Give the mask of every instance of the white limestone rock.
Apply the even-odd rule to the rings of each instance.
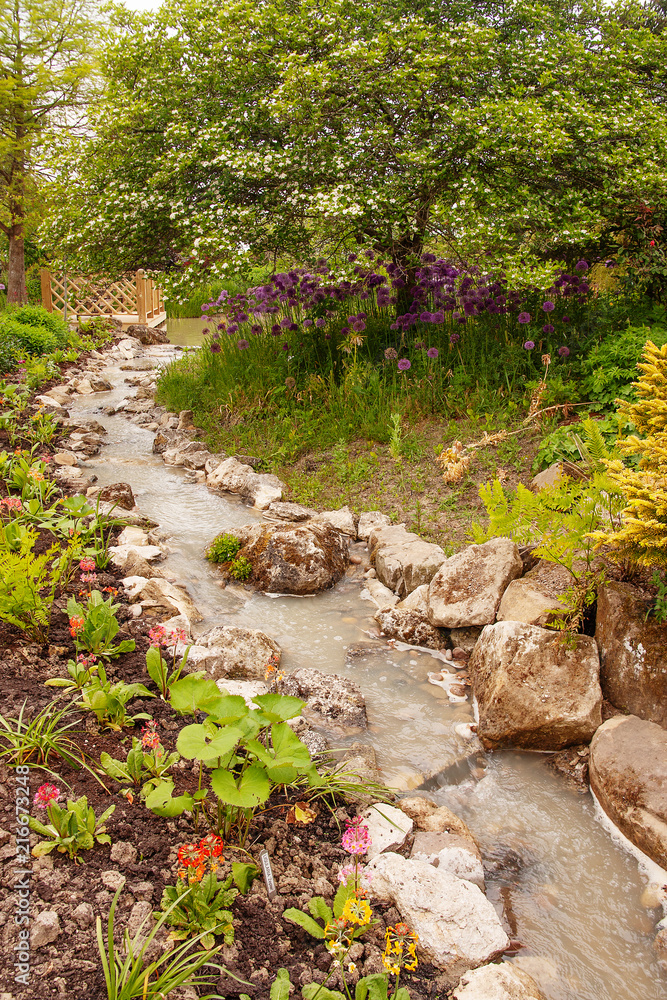
[[[378,578],[391,590],[403,598],[420,586],[430,582],[446,558],[440,546],[426,542],[417,535],[407,531],[403,524],[372,528],[369,537],[369,547]]]
[[[478,887],[424,861],[404,858],[394,853],[383,853],[374,858],[366,867],[372,878],[373,896],[379,901],[394,904],[405,922],[419,935],[418,954],[442,971],[450,985],[454,985],[465,971],[493,960],[509,946],[509,940],[494,908]]]
[[[406,814],[396,807],[383,803],[375,803],[362,813],[363,820],[368,829],[371,840],[371,846],[367,852],[367,856],[369,860],[386,851],[393,851],[402,846],[413,829],[413,822]]]
[[[534,979],[522,970],[505,962],[486,966],[465,973],[453,993],[454,1000],[544,1000],[544,996]]]
[[[430,580],[428,593],[429,619],[433,625],[450,628],[485,625],[494,623],[502,595],[511,581],[521,575],[523,566],[518,547],[511,539],[500,537],[491,539],[480,545],[471,545],[444,561]]]

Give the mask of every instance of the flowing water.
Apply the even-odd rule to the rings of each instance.
[[[352,677],[360,685],[367,703],[369,730],[365,734],[339,735],[337,746],[361,739],[373,744],[385,781],[401,789],[414,788],[424,781],[430,794],[465,818],[480,841],[491,869],[487,882],[489,898],[509,916],[513,936],[523,944],[516,961],[534,975],[549,1000],[659,1000],[667,995],[667,977],[660,971],[652,946],[656,913],[644,909],[640,899],[648,881],[633,857],[617,844],[597,820],[593,800],[570,789],[565,780],[548,771],[540,755],[506,752],[489,755],[471,752],[472,746],[453,730],[458,723],[472,720],[470,704],[451,705],[443,689],[428,683],[428,672],[440,669],[440,661],[428,652],[371,641],[374,605],[362,600],[359,570],[355,569],[332,591],[306,598],[253,594],[240,587],[220,588],[216,570],[202,558],[205,545],[218,533],[260,519],[258,512],[209,492],[204,484],[185,483],[183,470],[167,466],[151,452],[153,434],[119,416],[104,416],[102,408],[134,391],[123,385],[124,372],[110,367],[107,374],[118,387],[111,392],[76,399],[71,415],[97,419],[108,428],[107,446],[89,463],[101,483],[130,482],[142,513],[154,519],[169,536],[166,571],[186,584],[205,619],[202,629],[221,623],[261,628],[281,645],[285,669],[307,666]],[[201,337],[201,321],[191,319],[173,338]],[[369,647],[354,653],[360,641]]]

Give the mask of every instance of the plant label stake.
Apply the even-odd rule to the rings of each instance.
[[[269,900],[273,900],[277,894],[277,890],[268,853],[265,849],[260,852],[259,858],[266,887]]]

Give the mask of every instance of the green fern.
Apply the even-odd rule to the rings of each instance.
[[[45,641],[48,634],[49,619],[56,586],[61,574],[52,564],[55,557],[60,551],[58,546],[54,545],[45,554],[35,555],[34,548],[38,533],[33,529],[28,529],[21,539],[18,551],[0,550],[0,618],[16,626],[36,641]],[[47,590],[47,597],[42,596],[43,590]]]

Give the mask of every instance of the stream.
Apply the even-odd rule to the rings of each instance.
[[[282,668],[286,671],[305,666],[354,678],[366,697],[369,731],[332,740],[338,747],[359,739],[373,744],[385,782],[404,791],[424,783],[432,797],[461,815],[478,839],[484,853],[489,899],[508,915],[512,936],[523,945],[514,961],[534,977],[549,1000],[660,1000],[667,995],[667,975],[660,970],[652,945],[656,914],[641,903],[649,878],[634,856],[617,843],[597,817],[593,799],[572,789],[564,778],[547,769],[542,755],[506,751],[493,754],[471,753],[472,745],[456,734],[454,725],[473,720],[470,703],[451,705],[443,689],[428,683],[427,672],[440,669],[440,662],[426,651],[369,642],[375,606],[360,598],[361,576],[353,571],[332,590],[309,598],[253,594],[240,587],[220,588],[217,571],[202,558],[205,545],[217,534],[262,518],[257,511],[208,491],[205,485],[185,482],[183,469],[168,467],[151,451],[154,434],[118,415],[106,416],[103,408],[133,393],[118,364],[104,371],[115,387],[113,391],[74,398],[70,415],[100,421],[109,431],[102,453],[86,463],[102,485],[120,481],[130,483],[142,514],[155,520],[169,537],[164,569],[185,584],[204,618],[198,631],[220,623],[259,628],[278,642],[283,651]],[[201,336],[200,320],[170,320],[169,337],[182,346],[197,346]],[[362,641],[370,647],[359,656],[346,653]]]

